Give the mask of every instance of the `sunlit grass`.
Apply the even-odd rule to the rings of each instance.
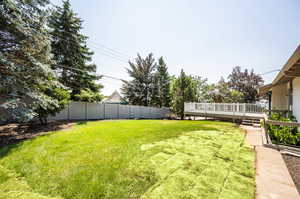
[[[218,196],[222,198],[253,198],[254,183],[253,152],[244,145],[243,139],[244,135],[232,124],[228,123],[205,121],[171,121],[149,120],[127,121],[116,121],[90,122],[72,127],[72,129],[42,136],[15,145],[11,145],[0,149],[0,165],[18,174],[12,178],[25,183],[28,189],[32,192],[51,197],[74,198],[82,199],[89,198],[182,198],[214,198]],[[2,183],[9,181],[0,171],[0,190]],[[10,192],[1,190],[0,194]]]

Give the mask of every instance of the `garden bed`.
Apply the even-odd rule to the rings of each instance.
[[[35,137],[36,136],[44,134],[48,132],[61,130],[66,129],[71,127],[74,123],[61,121],[54,121],[56,122],[51,122],[46,125],[34,124],[22,124],[12,123],[4,125],[0,125],[0,147],[2,147],[6,145],[11,144],[17,143],[24,140]]]
[[[296,186],[299,193],[300,193],[300,157],[298,157],[286,154],[282,154],[282,156],[286,164],[290,174],[291,175],[294,182]]]

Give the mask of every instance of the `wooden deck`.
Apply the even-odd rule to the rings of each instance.
[[[184,114],[187,116],[192,116],[213,117],[225,118],[240,119],[259,119],[264,118],[263,108],[256,104],[236,103],[185,103],[184,106]]]

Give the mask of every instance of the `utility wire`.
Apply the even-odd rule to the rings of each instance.
[[[126,62],[128,61],[130,56],[118,50],[105,46],[105,45],[98,42],[96,42],[90,39],[87,39],[86,41],[91,43],[101,48],[102,51],[106,51],[106,53],[111,54],[113,56],[115,56],[119,58],[117,59],[122,59],[126,58],[127,60],[124,62],[128,63]],[[55,7],[60,7],[56,5],[51,2],[50,3],[51,5]],[[64,33],[73,34],[71,33],[66,31],[62,32]],[[102,54],[107,56],[109,56],[103,53]],[[123,61],[125,60],[121,60]]]
[[[100,43],[92,41],[93,40],[87,40],[90,42],[95,44],[93,45],[97,45],[102,47],[103,48],[118,54],[127,58],[127,57],[131,57],[129,55],[122,52],[114,49],[112,48],[107,47],[104,45]]]
[[[98,50],[100,50],[103,52],[101,52],[94,50],[92,50],[100,54],[104,55],[113,59],[127,64],[128,62],[123,58],[115,55],[108,51],[103,51],[104,50],[97,47],[93,46],[90,47],[95,48]],[[74,44],[78,41],[75,41],[75,40],[71,38],[65,39],[59,38],[58,41],[59,41],[73,42]],[[66,33],[68,33],[67,31]]]
[[[280,69],[276,69],[274,70],[268,71],[264,73],[260,74],[261,75],[265,75],[275,72],[280,71]]]
[[[111,76],[110,75],[100,74],[94,73],[97,75],[102,76],[100,77],[105,77],[111,79],[122,81],[127,81],[120,78]],[[56,64],[56,66],[60,66],[61,67],[70,69],[79,71],[84,72],[88,72],[80,69],[79,69],[66,66],[61,66],[63,65]]]

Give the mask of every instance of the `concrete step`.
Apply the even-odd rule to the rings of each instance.
[[[252,119],[254,120],[250,119],[244,119],[243,122],[255,123],[259,124],[260,122],[260,120]]]

